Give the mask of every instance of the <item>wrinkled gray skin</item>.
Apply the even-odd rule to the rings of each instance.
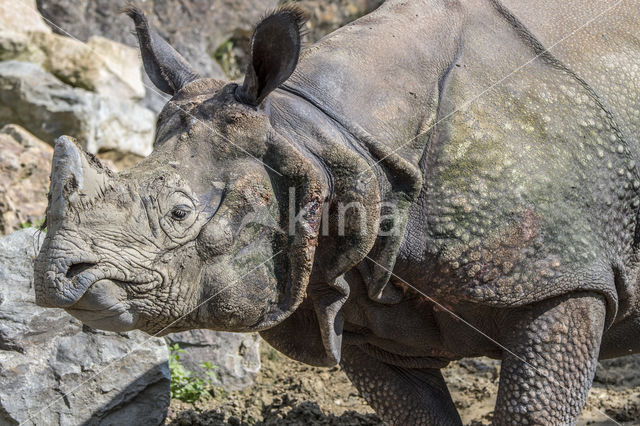
[[[132,169],[114,176],[64,136],[56,144],[47,221],[48,233],[36,265],[36,295],[40,305],[61,307],[91,326],[113,330],[141,329],[153,334],[195,328],[260,332],[267,341],[289,356],[314,365],[340,364],[381,417],[393,424],[460,424],[439,368],[460,357],[487,355],[503,360],[494,420],[496,424],[573,424],[583,408],[598,359],[640,351],[640,305],[638,301],[638,239],[640,109],[637,104],[640,63],[640,5],[626,0],[582,29],[574,31],[614,5],[615,1],[419,0],[387,2],[379,10],[330,35],[298,55],[301,14],[294,9],[282,9],[258,25],[252,39],[252,59],[242,86],[198,77],[183,59],[152,32],[135,8],[127,11],[135,20],[146,70],[157,86],[173,96],[159,118],[154,153]],[[344,217],[345,235],[339,235],[338,205],[359,202],[367,216],[364,225],[352,208]],[[381,201],[398,206],[393,217],[381,210]]]

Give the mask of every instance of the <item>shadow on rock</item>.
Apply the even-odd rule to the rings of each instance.
[[[83,426],[106,425],[121,425],[130,424],[135,418],[135,425],[152,426],[161,424],[166,416],[170,398],[169,393],[169,384],[165,374],[166,364],[162,363],[153,367],[128,385],[105,404],[94,411],[90,419],[82,423]]]

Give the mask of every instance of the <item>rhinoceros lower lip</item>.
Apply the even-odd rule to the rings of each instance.
[[[122,332],[133,330],[137,328],[138,316],[122,305],[114,306],[108,309],[99,311],[68,308],[66,312],[90,327],[107,331]]]
[[[106,279],[101,279],[91,284],[77,302],[66,308],[67,312],[89,326],[112,331],[127,331],[135,328],[137,320],[137,315],[130,310],[125,291],[122,286],[123,283],[116,280]]]
[[[66,279],[57,279],[53,280],[59,289],[51,294],[51,298],[55,307],[66,308],[73,306],[81,300],[89,289],[96,283],[105,279],[105,273],[97,268],[83,268],[83,270],[74,274]]]
[[[126,283],[114,279],[104,278],[100,278],[88,283],[83,283],[84,290],[73,304],[66,307],[68,309],[87,311],[99,311],[108,309],[118,304],[127,299],[126,292],[123,287]]]

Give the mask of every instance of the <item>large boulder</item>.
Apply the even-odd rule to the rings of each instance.
[[[53,148],[17,125],[6,125],[0,131],[0,194],[0,235],[6,234],[23,226],[38,223],[44,216],[46,210],[50,168],[53,152]]]
[[[31,37],[32,43],[37,46],[44,52],[45,58],[42,64],[45,69],[70,86],[82,88],[109,97],[140,100],[145,96],[145,89],[142,80],[142,63],[137,49],[97,36],[92,37],[85,43],[66,37],[44,33],[33,33]]]
[[[145,90],[142,79],[142,64],[137,49],[97,36],[91,38],[85,43],[66,37],[44,32],[30,32],[26,33],[0,29],[0,61],[14,60],[37,63],[63,82],[74,87],[85,89],[107,97],[138,100],[144,98]]]
[[[50,28],[45,24],[36,7],[35,0],[0,0],[0,26],[3,30],[22,31],[30,31],[51,32]]]
[[[170,345],[177,344],[184,352],[180,352],[180,362],[189,370],[194,372],[198,376],[204,377],[205,371],[201,366],[204,361],[216,366],[215,372],[217,382],[213,384],[221,386],[228,390],[238,390],[253,384],[261,365],[259,349],[260,337],[256,334],[245,334],[225,332],[219,332],[211,330],[193,330],[184,332],[169,334],[165,338]]]
[[[168,360],[168,353],[164,339],[150,337],[140,332],[120,333],[99,332],[86,327],[62,310],[41,308],[35,305],[33,286],[33,263],[43,235],[31,228],[0,238],[0,424],[74,424],[97,425],[131,424],[158,425],[165,418],[170,400]]]
[[[151,152],[155,127],[155,113],[127,99],[107,97],[85,90],[69,86],[47,72],[39,64],[17,61],[0,62],[0,125],[12,123],[19,124],[46,142],[52,144],[57,137],[64,134],[76,137],[89,152],[95,153],[102,149],[113,149],[145,156]]]
[[[32,34],[9,30],[0,27],[0,61],[12,60],[33,62],[42,64],[46,59],[45,55],[40,46],[32,42]],[[35,34],[47,34],[45,33],[32,33]]]

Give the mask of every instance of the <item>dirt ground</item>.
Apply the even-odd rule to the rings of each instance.
[[[217,389],[212,397],[189,404],[176,400],[172,401],[166,424],[171,425],[341,425],[382,425],[382,421],[376,416],[339,368],[315,368],[291,360],[280,354],[263,342],[262,355],[263,366],[254,385],[242,391],[227,393]],[[640,355],[602,362],[598,369],[593,387],[579,425],[616,425],[608,416],[625,425],[640,424]],[[485,358],[463,360],[452,364],[443,372],[465,425],[475,426],[489,424],[497,392],[497,380],[499,376],[499,362]]]

